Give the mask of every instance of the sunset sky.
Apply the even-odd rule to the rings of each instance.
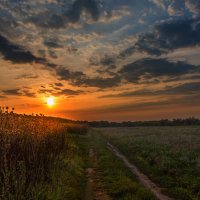
[[[145,120],[171,118],[200,117],[200,0],[0,0],[0,106],[14,107],[17,113],[41,113],[48,115],[80,120],[108,120],[112,121]],[[54,105],[48,106],[46,102],[48,97],[52,97],[56,100]]]

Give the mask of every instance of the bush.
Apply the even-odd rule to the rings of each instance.
[[[90,127],[85,124],[79,124],[73,123],[75,124],[68,124],[67,127],[67,131],[70,133],[82,135],[86,135],[88,132],[89,128]]]

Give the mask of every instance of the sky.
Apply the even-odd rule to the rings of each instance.
[[[148,120],[194,117],[200,117],[200,0],[33,0],[0,0],[0,106],[14,107],[17,113],[38,113],[78,120],[107,120],[111,121]],[[46,103],[47,97],[54,97],[55,105],[50,107]]]

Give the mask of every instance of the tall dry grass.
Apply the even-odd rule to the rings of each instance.
[[[37,184],[45,181],[49,182],[49,175],[52,165],[56,164],[56,159],[61,153],[65,152],[67,157],[68,149],[68,143],[66,137],[68,130],[67,124],[62,122],[57,119],[40,116],[34,116],[20,115],[16,114],[12,111],[8,113],[8,109],[4,110],[0,109],[0,199],[4,200],[11,199],[27,199],[26,193]],[[78,125],[78,131],[80,128]],[[76,126],[74,125],[74,130]]]

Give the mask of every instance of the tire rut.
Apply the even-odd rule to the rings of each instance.
[[[100,172],[98,167],[96,155],[93,149],[90,149],[89,154],[90,161],[92,166],[86,170],[88,180],[86,188],[86,191],[85,200],[112,200],[111,198],[106,192],[103,187],[101,183],[100,176]]]
[[[144,187],[148,189],[160,200],[174,200],[173,198],[169,197],[166,195],[162,193],[163,188],[162,188],[157,185],[144,174],[133,164],[126,158],[126,156],[121,153],[118,148],[113,145],[112,144],[108,142],[107,145],[107,147],[111,150],[113,154],[123,161],[126,167],[135,175],[136,175],[140,182]]]

